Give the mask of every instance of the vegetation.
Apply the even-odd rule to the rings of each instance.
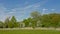
[[[60,31],[50,30],[0,30],[0,34],[60,34]]]
[[[0,28],[16,28],[22,26],[23,28],[23,26],[25,24],[24,28],[25,27],[33,27],[31,28],[40,27],[56,27],[54,28],[60,27],[60,14],[59,13],[55,13],[45,14],[42,15],[40,12],[36,11],[33,12],[32,11],[30,15],[32,16],[28,18],[23,20],[24,21],[19,22],[18,23],[15,17],[16,16],[12,16],[10,19],[10,17],[6,18],[4,22],[0,21]],[[24,23],[23,25],[21,25],[21,23]]]

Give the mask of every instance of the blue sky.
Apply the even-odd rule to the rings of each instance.
[[[11,16],[13,16],[14,15],[18,21],[20,21],[26,18],[30,17],[30,13],[33,11],[38,11],[42,13],[42,14],[55,12],[60,13],[60,0],[0,0],[0,20],[4,21],[6,18],[6,17]]]

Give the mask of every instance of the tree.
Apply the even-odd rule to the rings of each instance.
[[[28,22],[26,18],[25,20],[24,18],[23,23],[25,23],[25,27],[28,27],[29,22]]]
[[[35,18],[39,19],[41,15],[40,12],[36,11],[32,11],[34,12],[31,12],[31,17],[37,19]]]
[[[60,14],[53,13],[52,15],[51,13],[52,20],[51,18],[52,26],[56,28],[57,27],[59,26],[60,20]]]
[[[32,25],[32,18],[31,17],[27,19],[29,23],[29,27],[33,26]]]
[[[41,20],[42,22],[42,26],[45,27],[55,27],[55,28],[59,26],[60,22],[60,14],[52,13],[48,14],[44,14],[41,19],[43,20]]]
[[[10,17],[8,17],[5,19],[4,26],[6,28],[8,28],[9,20]]]
[[[27,27],[31,26],[31,20],[33,19],[29,18],[26,18],[28,19],[24,19],[23,22],[24,24],[25,22],[25,27]]]
[[[3,28],[3,23],[4,22],[0,21],[0,28]]]
[[[42,27],[49,27],[51,23],[51,20],[49,15],[48,14],[44,14],[43,16],[42,14],[41,21]]]
[[[40,21],[41,14],[37,11],[33,11],[35,12],[31,12],[32,22],[32,26],[34,29],[37,25],[37,22]]]
[[[11,20],[10,21],[9,26],[11,26],[11,28],[16,27],[18,27],[18,24],[16,19],[15,16],[12,16]]]

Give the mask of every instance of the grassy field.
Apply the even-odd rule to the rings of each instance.
[[[0,30],[0,34],[60,34],[60,31],[52,30]]]

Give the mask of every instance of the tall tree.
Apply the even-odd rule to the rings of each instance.
[[[51,14],[52,19],[51,20],[53,27],[58,27],[58,25],[60,22],[60,14],[52,13],[54,14]]]
[[[52,13],[48,14],[44,14],[42,17],[42,26],[47,27],[57,27],[58,25],[59,23],[60,25],[60,14]]]
[[[9,20],[10,17],[8,17],[5,19],[4,26],[6,28],[8,28]]]
[[[48,14],[44,14],[43,16],[42,14],[41,21],[42,27],[49,27],[51,23],[51,20],[49,15]]]
[[[15,16],[12,16],[10,23],[10,25],[13,29],[13,27],[18,27],[18,24],[16,19]]]
[[[39,14],[41,13],[37,11],[33,11],[32,13],[31,11],[31,16],[33,20],[32,21],[32,26],[33,28],[37,26],[37,22],[40,21],[41,14]]]

